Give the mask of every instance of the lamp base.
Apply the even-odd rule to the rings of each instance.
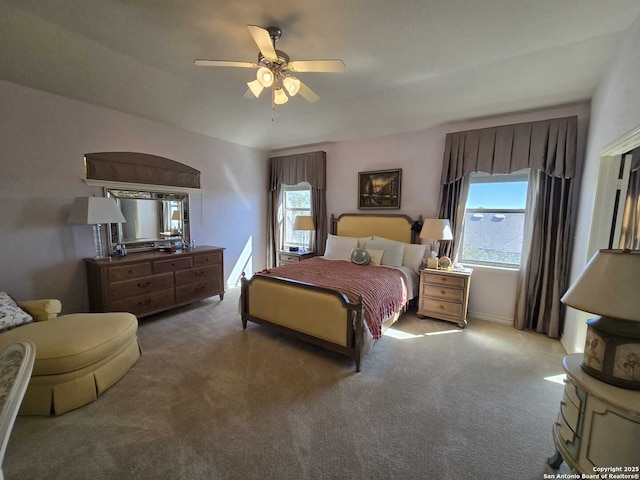
[[[588,328],[583,360],[580,366],[585,372],[603,382],[627,389],[640,390],[640,323],[608,317],[597,317],[587,321]]]

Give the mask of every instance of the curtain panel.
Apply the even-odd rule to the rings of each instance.
[[[573,204],[573,182],[576,174],[577,116],[451,133],[446,135],[441,184],[439,218],[449,218],[454,230],[454,239],[444,252],[455,256],[461,249],[460,241],[464,225],[464,213],[469,174],[477,172],[496,174],[507,174],[529,168],[531,172],[530,191],[527,202],[527,237],[524,241],[518,287],[514,327],[521,329],[530,328],[558,339],[562,328],[563,307],[559,300],[568,285],[568,268],[571,251]]]
[[[311,186],[311,214],[314,219],[316,229],[315,234],[315,252],[319,255],[323,255],[328,231],[327,226],[326,203],[326,152],[321,151],[276,157],[270,158],[269,165],[268,206],[267,257],[267,267],[272,267],[276,265],[277,252],[281,244],[280,233],[282,221],[281,206],[282,202],[281,185],[296,185],[302,182],[308,182]]]

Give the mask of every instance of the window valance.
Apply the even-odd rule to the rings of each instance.
[[[441,184],[447,185],[472,172],[483,172],[493,174],[506,174],[527,168],[538,169],[550,176],[562,178],[574,178],[576,168],[577,122],[577,116],[450,133],[446,137]]]
[[[149,154],[129,152],[101,152],[85,154],[86,174],[86,179],[132,183],[174,186],[200,189],[200,171],[173,160]]]
[[[269,191],[275,191],[281,184],[290,185],[296,185],[302,182],[308,182],[314,188],[321,190],[326,190],[326,152],[321,151],[276,157],[270,158]]]

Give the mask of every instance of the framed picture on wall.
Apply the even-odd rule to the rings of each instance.
[[[401,191],[402,169],[385,170],[358,172],[358,209],[400,209]]]

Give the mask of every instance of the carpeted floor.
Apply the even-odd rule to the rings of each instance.
[[[563,350],[559,342],[535,333],[517,331],[511,327],[473,320],[463,332],[450,323],[420,319],[409,313],[366,355],[359,375],[349,359],[281,335],[253,323],[243,332],[237,309],[239,289],[231,289],[221,303],[215,298],[140,321],[139,335],[144,355],[125,377],[92,404],[58,417],[18,417],[5,456],[3,468],[6,479],[509,479],[542,479],[545,473],[555,473],[544,460],[553,453],[552,430],[564,387],[544,378],[561,374]],[[559,472],[569,472],[564,464]]]

